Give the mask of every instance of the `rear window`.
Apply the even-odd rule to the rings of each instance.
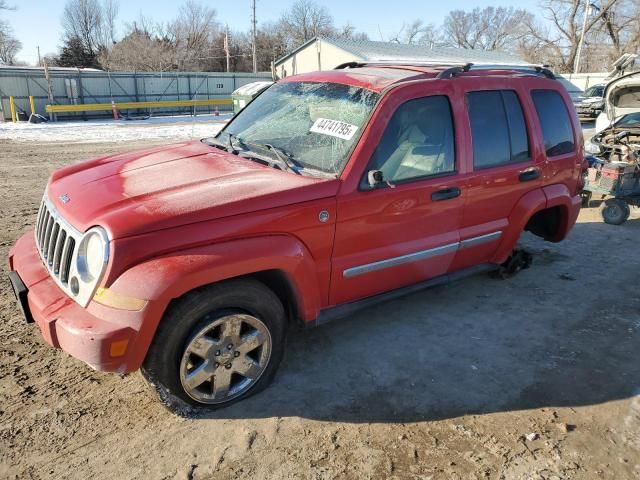
[[[471,127],[475,168],[486,168],[516,162],[524,161],[530,158],[527,131],[522,108],[516,93],[510,90],[498,90],[494,91],[480,91],[468,93],[467,98]]]
[[[557,156],[573,152],[575,149],[574,137],[569,114],[563,99],[559,93],[553,90],[533,90],[532,97],[540,122],[545,145],[546,155],[549,157]]]

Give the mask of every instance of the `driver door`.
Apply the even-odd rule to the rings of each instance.
[[[454,123],[453,96],[446,93],[425,96],[423,88],[420,96],[406,99],[393,108],[383,105],[374,122],[382,122],[380,139],[374,139],[375,133],[363,140],[376,145],[356,188],[338,195],[337,220],[332,266],[331,294],[330,303],[334,305],[352,301],[415,283],[447,273],[457,251],[464,198],[464,185],[459,174]],[[367,173],[371,170],[382,170],[385,182],[372,189],[367,182]]]

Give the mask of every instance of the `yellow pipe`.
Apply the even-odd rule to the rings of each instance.
[[[33,96],[29,96],[29,101],[31,110],[31,114],[35,114],[36,113],[34,97]]]
[[[15,123],[17,122],[17,117],[15,104],[14,97],[12,96],[9,97],[11,115],[12,119],[12,122]]]
[[[196,100],[174,101],[140,102],[128,102],[116,103],[116,108],[119,110],[143,108],[183,107],[215,105],[232,105],[232,99],[211,99],[209,100]],[[94,104],[66,105],[46,105],[46,111],[53,113],[93,111],[112,110],[112,103],[96,103]]]

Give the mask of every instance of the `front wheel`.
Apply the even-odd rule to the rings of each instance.
[[[275,294],[260,282],[249,280],[234,280],[196,290],[176,301],[168,310],[159,327],[142,368],[143,375],[154,388],[159,398],[170,410],[182,415],[190,415],[201,409],[216,409],[228,406],[265,388],[274,376],[283,354],[285,337],[285,315],[283,306]]]
[[[616,225],[621,225],[627,220],[630,215],[630,208],[627,202],[619,198],[610,198],[601,204],[601,214],[604,221],[609,224]]]

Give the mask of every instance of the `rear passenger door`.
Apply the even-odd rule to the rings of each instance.
[[[531,119],[526,116],[524,106],[527,101],[523,92],[510,88],[500,88],[489,90],[464,90],[471,138],[468,162],[472,165],[472,173],[469,177],[460,234],[461,244],[454,263],[454,270],[489,261],[498,248],[502,236],[508,225],[508,218],[517,201],[530,190],[540,187],[543,158],[536,158],[532,148]]]
[[[582,161],[582,153],[578,151],[577,145],[580,140],[572,127],[571,117],[565,101],[558,91],[549,89],[535,89],[531,91],[531,96],[539,122],[544,146],[545,155],[547,159],[543,173],[543,181],[544,185],[563,184],[568,186],[572,194],[577,187],[578,172]]]

